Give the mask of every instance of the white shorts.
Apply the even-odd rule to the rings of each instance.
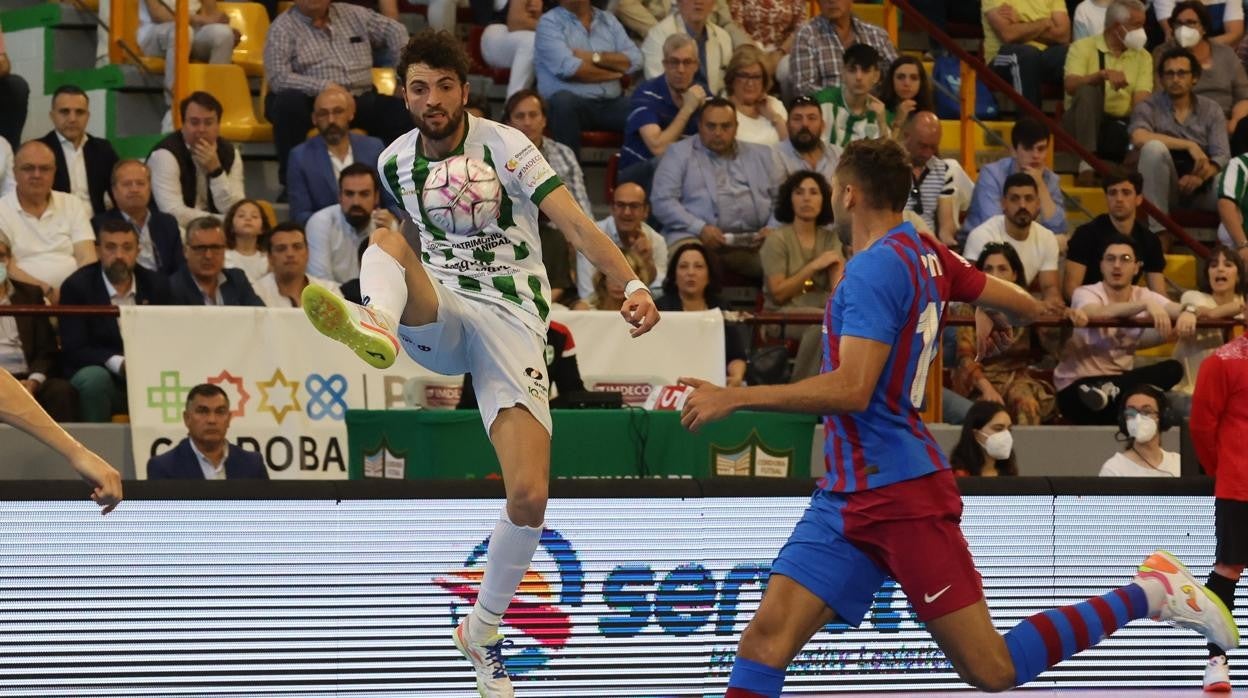
[[[469,300],[431,279],[439,304],[436,322],[419,327],[399,326],[398,336],[408,355],[421,366],[443,375],[472,374],[475,393],[487,434],[500,410],[519,405],[529,410],[550,434],[552,427],[549,405],[549,381],[546,375],[545,337],[538,337],[519,317],[492,303]]]

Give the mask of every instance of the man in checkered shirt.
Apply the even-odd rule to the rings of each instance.
[[[795,38],[791,57],[794,94],[808,96],[826,87],[841,85],[844,66],[844,50],[857,43],[864,43],[876,49],[880,57],[880,75],[887,75],[889,66],[898,54],[884,29],[862,21],[852,15],[852,0],[820,0],[821,14],[799,27]]]

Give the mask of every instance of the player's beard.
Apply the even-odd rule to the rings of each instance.
[[[427,125],[424,115],[418,117],[414,115],[413,119],[422,136],[430,140],[442,140],[447,138],[456,133],[464,119],[464,110],[462,108],[452,111],[447,110],[443,112],[446,116],[447,121],[446,126],[441,129],[434,129]]]

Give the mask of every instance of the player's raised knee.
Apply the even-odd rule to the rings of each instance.
[[[507,506],[509,518],[517,525],[526,526],[540,526],[544,521],[548,495],[548,487],[544,480],[509,484],[507,496]]]

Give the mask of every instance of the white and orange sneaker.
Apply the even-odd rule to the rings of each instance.
[[[476,673],[477,690],[481,698],[514,698],[514,691],[502,657],[502,650],[513,645],[500,634],[496,634],[481,645],[472,643],[467,628],[470,617],[466,615],[457,626],[453,634],[453,640],[456,647],[472,664]]]
[[[1228,651],[1239,645],[1239,633],[1233,617],[1221,600],[1192,576],[1182,562],[1168,552],[1159,550],[1153,553],[1140,565],[1135,580],[1140,581],[1151,580],[1159,582],[1167,595],[1153,619],[1198,632],[1210,642]]]
[[[1232,689],[1229,674],[1229,668],[1226,656],[1216,656],[1209,659],[1204,675],[1203,688],[1204,692],[1223,693],[1229,693]]]
[[[345,300],[321,286],[309,284],[302,293],[302,307],[314,327],[322,334],[349,347],[362,359],[375,368],[384,369],[389,367],[395,362],[399,346],[395,331],[396,323],[382,312],[366,305],[359,305]]]

